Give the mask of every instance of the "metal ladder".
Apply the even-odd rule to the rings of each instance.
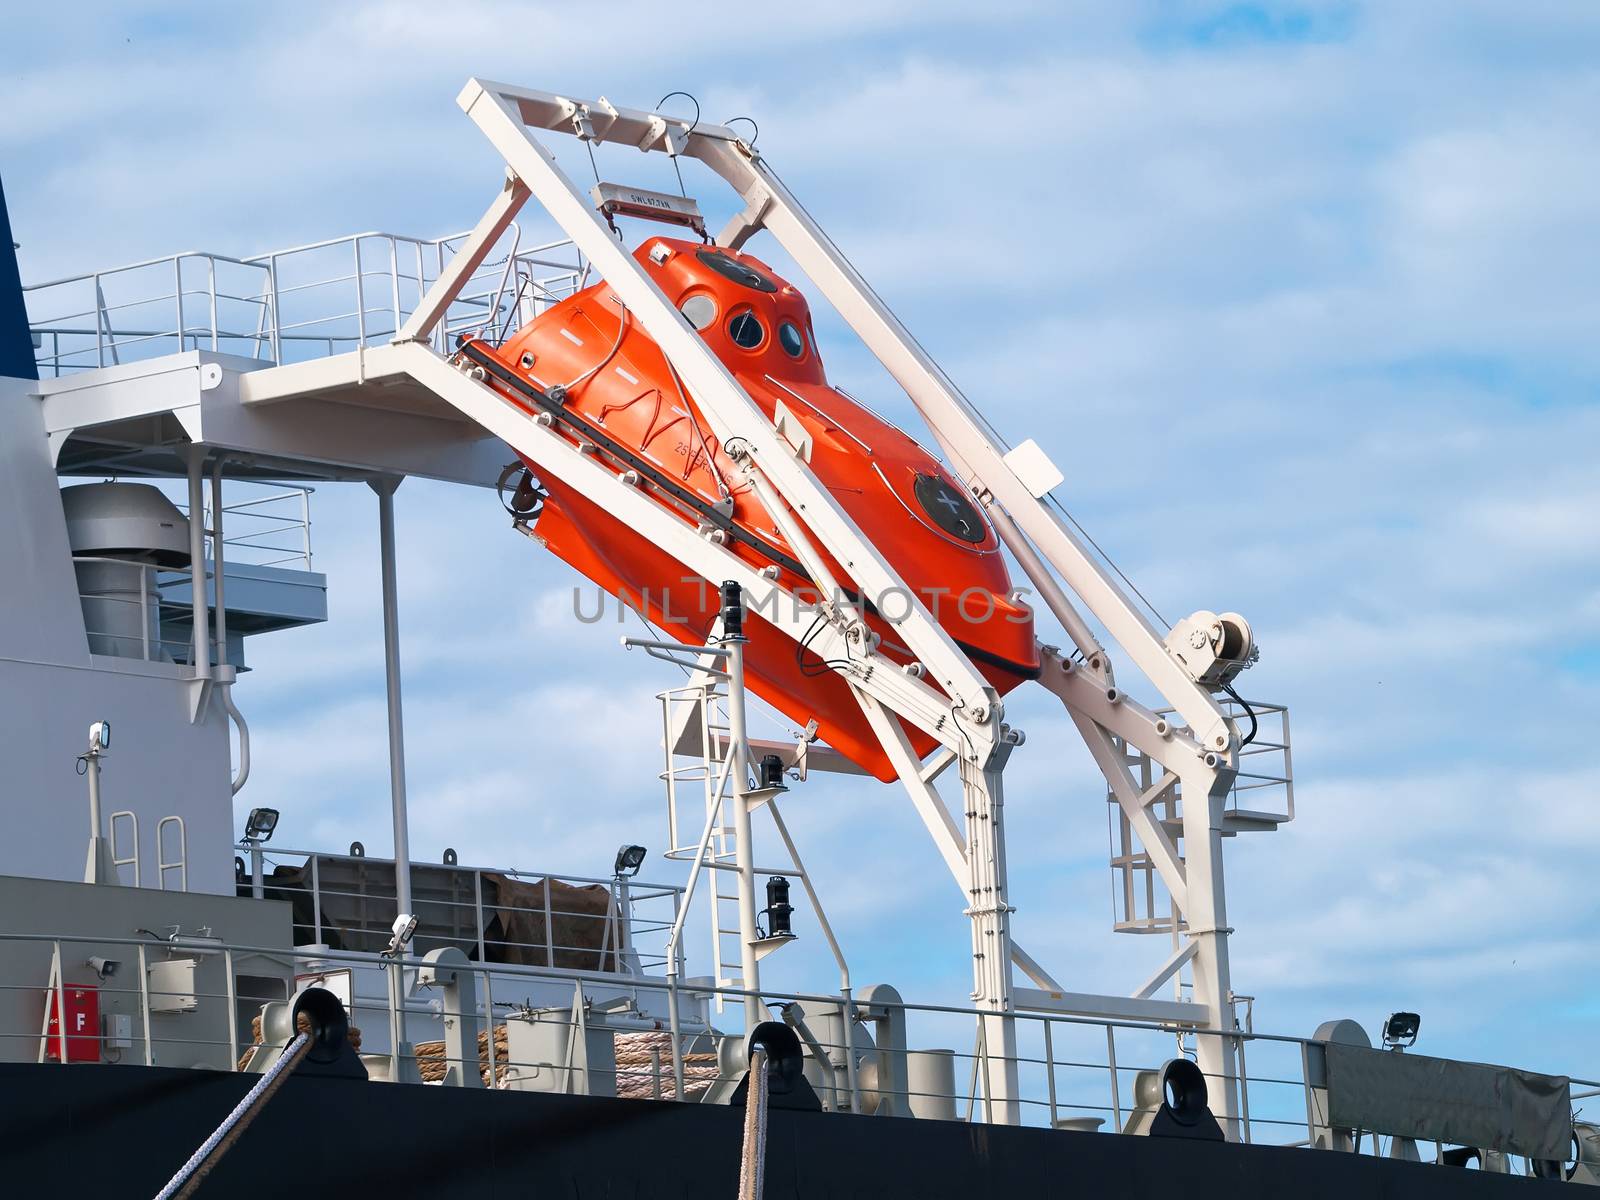
[[[1284,705],[1250,702],[1257,721],[1257,737],[1240,752],[1240,770],[1233,784],[1223,816],[1223,835],[1274,830],[1294,817],[1293,781],[1288,712]],[[1178,935],[1187,928],[1181,913],[1177,913],[1148,853],[1142,845],[1112,791],[1108,788],[1113,894],[1113,929],[1121,933]],[[1182,851],[1182,783],[1171,775],[1169,786],[1150,802],[1151,813]],[[1138,789],[1144,793],[1167,773],[1147,755],[1118,738],[1112,738]],[[1224,713],[1242,729],[1247,722],[1242,706],[1230,698],[1223,701]],[[1169,709],[1157,714],[1173,719]]]
[[[710,877],[710,930],[715,959],[715,983],[718,988],[743,988],[736,874],[732,870],[734,859],[732,811],[736,798],[728,772],[729,725],[725,713],[726,692],[717,680],[704,678],[658,694],[663,706],[665,765],[661,777],[666,786],[670,845],[665,858],[692,863],[700,850],[699,835],[720,799],[721,811],[705,849],[704,865]],[[680,826],[685,808],[696,808],[692,829]],[[703,804],[686,803],[685,791],[700,791]],[[720,993],[713,998],[718,1013],[724,1012],[725,998]]]

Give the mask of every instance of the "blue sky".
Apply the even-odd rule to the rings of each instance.
[[[1244,611],[1264,647],[1245,692],[1292,706],[1299,820],[1228,847],[1236,988],[1258,996],[1257,1027],[1306,1034],[1323,1018],[1421,1011],[1424,1049],[1595,1076],[1597,769],[1592,724],[1600,693],[1600,412],[1600,217],[1600,10],[1584,3],[1026,4],[815,4],[751,7],[737,20],[684,5],[613,3],[606,10],[462,0],[435,5],[31,6],[0,45],[0,156],[26,280],[197,247],[241,255],[368,228],[431,235],[470,227],[497,185],[495,157],[452,101],[471,73],[644,106],[675,88],[695,92],[710,119],[755,115],[768,158],[919,337],[1010,438],[1035,437],[1068,475],[1058,494],[1168,617],[1203,607]],[[570,620],[571,573],[507,530],[492,497],[410,481],[398,493],[408,727],[418,857],[455,845],[464,859],[599,873],[620,841],[663,842],[651,695],[664,677],[615,649],[616,630]],[[258,764],[247,797],[285,810],[281,841],[388,844],[373,502],[366,490],[329,487],[317,494],[315,543],[335,619],[325,628],[261,639],[237,696],[254,723]],[[861,979],[888,978],[910,995],[958,1001],[967,989],[963,921],[943,870],[898,791],[810,783],[787,806]],[[1018,937],[1082,990],[1129,990],[1159,952],[1110,933],[1104,796],[1058,709],[1020,696],[1009,711],[1031,736],[1014,760],[1008,800]],[[825,344],[832,378],[910,423],[909,407],[856,350]],[[830,980],[818,937],[771,961],[780,987]],[[605,164],[611,176],[649,183],[634,155]]]

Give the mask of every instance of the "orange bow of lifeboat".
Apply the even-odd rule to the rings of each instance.
[[[809,468],[989,682],[1002,694],[1039,672],[1031,610],[1016,601],[995,533],[968,494],[916,441],[827,383],[806,300],[755,257],[671,239],[651,238],[634,254],[770,421],[797,422],[811,441]],[[488,380],[516,403],[554,415],[552,429],[595,448],[597,461],[630,478],[692,526],[721,529],[727,548],[803,601],[816,601],[817,589],[769,513],[727,457],[663,352],[602,281],[552,306],[499,346],[470,342],[463,350],[488,368]],[[586,577],[644,613],[673,639],[704,642],[719,612],[717,582],[700,580],[663,548],[525,458],[547,492],[533,535]],[[756,607],[746,617],[746,685],[800,726],[816,721],[818,736],[871,774],[890,781],[894,772],[846,684],[810,651],[771,626]],[[873,607],[867,616],[887,657],[904,664],[915,657]],[[848,573],[829,557],[826,564],[842,588],[852,588]],[[913,747],[924,755],[935,743],[913,732]],[[909,608],[908,597],[883,598],[880,606]]]

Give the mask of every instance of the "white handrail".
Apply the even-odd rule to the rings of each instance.
[[[166,876],[168,871],[175,870],[180,871],[180,891],[187,892],[187,849],[186,828],[183,818],[178,815],[168,815],[158,822],[156,833],[158,860],[158,883],[162,890],[166,890]],[[164,833],[165,828],[175,823],[178,830],[178,858],[169,860],[166,856]]]
[[[251,766],[250,751],[250,735],[248,725],[232,698],[231,684],[224,684],[218,689],[224,710],[236,726],[239,747],[238,764],[231,781],[231,794],[237,795],[248,780]]]
[[[137,814],[131,810],[119,810],[109,815],[109,837],[113,866],[119,868],[124,865],[132,865],[134,869],[134,887],[142,887],[142,876]],[[117,818],[127,818],[132,827],[132,852],[130,856],[124,857],[118,855]]]

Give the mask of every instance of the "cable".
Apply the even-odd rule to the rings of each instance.
[[[592,138],[583,136],[582,140],[588,153],[597,190],[601,184],[597,163],[592,144]],[[617,236],[620,243],[624,241],[622,233],[616,224],[609,210],[603,210],[606,222],[611,232]]]
[[[568,393],[574,388],[585,382],[606,366],[617,353],[626,332],[628,312],[626,306],[618,296],[611,297],[619,306],[619,325],[616,337],[608,353],[592,367],[568,383],[560,385],[563,392]],[[547,390],[554,392],[553,388]]]
[[[951,704],[952,726],[961,736],[966,745],[969,754],[975,754],[975,748],[971,738],[963,726],[960,713],[966,707],[965,701],[961,700]]]
[[[828,672],[824,662],[824,669],[819,671],[810,669],[805,661],[805,655],[811,640],[820,629],[823,618],[819,612],[797,645],[796,650],[796,662],[803,675],[807,677],[817,677]],[[812,655],[821,663],[820,656]]]
[[[669,92],[657,102],[655,107],[658,111],[665,101],[676,96],[681,96],[690,100],[695,105],[695,114],[686,134],[692,134],[697,127],[701,118],[701,107],[697,99],[693,94],[681,90]]]
[[[680,400],[701,443],[701,448],[706,460],[707,466],[717,485],[723,499],[731,500],[733,495],[715,462],[706,436],[699,423],[694,407],[690,402],[676,370],[663,349],[662,358],[672,378]]]
[[[1256,737],[1259,729],[1258,720],[1255,712],[1249,704],[1242,699],[1234,688],[1229,684],[1224,684],[1221,689],[1235,702],[1243,708],[1250,721],[1250,733],[1241,741],[1241,747],[1250,745]]]
[[[682,91],[674,91],[669,93],[658,101],[655,107],[658,111],[666,100],[676,96],[682,96],[689,99],[695,105],[695,114],[694,118],[685,134],[685,139],[692,135],[700,120],[701,114],[701,108],[699,102],[692,94]],[[682,176],[677,154],[669,154],[678,182],[681,196],[688,198]]]
[[[804,660],[811,641],[822,629],[827,618],[820,611],[797,646],[796,655],[797,664],[802,674],[809,678],[817,678],[828,674],[831,670],[848,668],[851,664],[849,659],[824,659],[813,651],[811,656],[820,667],[812,666]]]
[[[1047,493],[1047,499],[1078,531],[1145,606],[1169,632],[1172,624],[1166,620],[1115,562],[1061,503],[1051,494]]]
[[[747,116],[737,116],[724,121],[724,126],[730,126],[734,123],[740,121],[746,122],[752,125],[753,133],[747,144],[754,150],[756,142],[759,137],[759,127],[757,123],[754,119]]]
[[[508,334],[511,321],[518,311],[524,294],[532,282],[532,278],[525,278],[521,281],[511,304],[508,308],[505,319],[502,323],[495,343],[497,347],[502,346]]]
[[[1046,498],[1080,533],[1158,621],[1170,631],[1171,623],[1166,620],[1114,561],[1094,540],[1072,515],[1051,493],[1046,493]],[[996,443],[1007,450],[1011,448],[1009,444],[981,410],[962,394],[941,370],[940,374],[952,396],[957,400],[964,411],[983,426]]]

